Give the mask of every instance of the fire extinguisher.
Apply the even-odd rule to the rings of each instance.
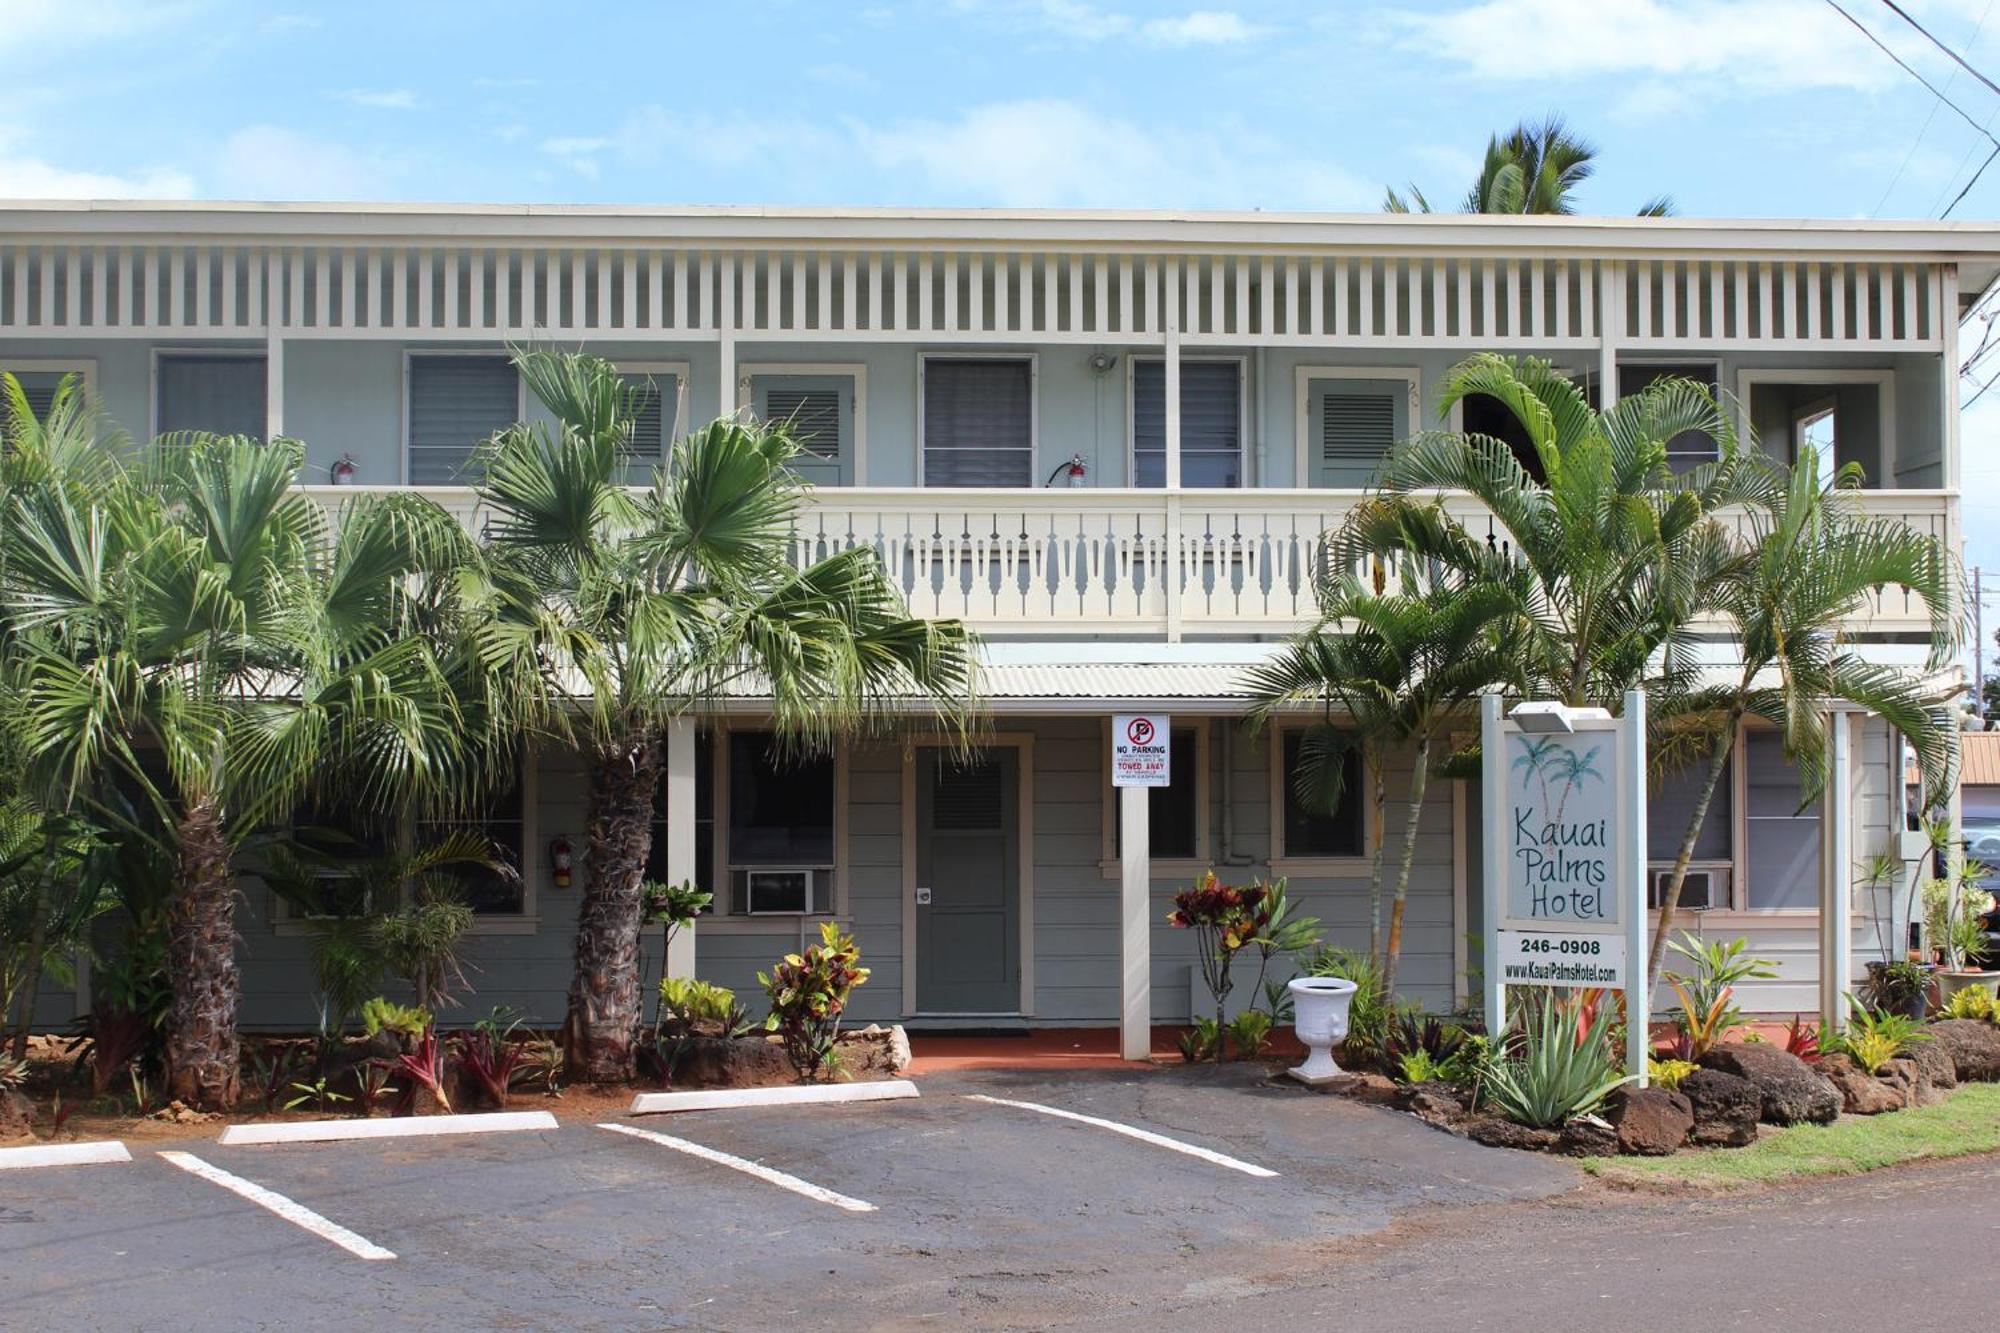
[[[558,836],[547,845],[553,885],[558,888],[567,888],[571,886],[572,856],[572,846],[566,838]]]
[[[345,453],[331,465],[329,470],[331,483],[337,486],[350,486],[355,484],[358,473],[358,462],[352,453]]]
[[[1059,477],[1064,479],[1065,484],[1072,489],[1085,487],[1087,483],[1087,464],[1080,454],[1075,454],[1067,461],[1058,465],[1050,475],[1044,486],[1053,487]]]

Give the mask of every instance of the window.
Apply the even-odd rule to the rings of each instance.
[[[1745,906],[1751,910],[1817,910],[1820,898],[1820,826],[1819,803],[1800,810],[1800,775],[1783,753],[1782,737],[1775,732],[1746,732],[1742,752],[1745,770],[1746,871]]]
[[[1295,789],[1294,776],[1298,770],[1303,729],[1286,729],[1283,734],[1279,800],[1283,803],[1282,840],[1276,854],[1281,858],[1356,858],[1366,854],[1362,813],[1366,798],[1363,788],[1364,768],[1359,749],[1350,749],[1346,755],[1341,797],[1333,812],[1308,811],[1300,801]]]
[[[714,735],[707,731],[699,731],[695,739],[695,868],[693,877],[697,887],[715,893],[713,878],[715,835]],[[645,871],[645,878],[662,883],[674,883],[667,866],[667,784],[663,775],[656,787],[650,846]]]
[[[1922,484],[1911,478],[1890,478],[1889,465],[1893,458],[1893,373],[1885,371],[1745,371],[1740,378],[1739,400],[1747,406],[1748,424],[1762,448],[1781,463],[1795,463],[1809,444],[1817,451],[1823,480],[1829,480],[1840,465],[1857,463],[1870,486]]]
[[[279,921],[351,919],[394,904],[375,903],[364,872],[366,865],[389,855],[396,843],[388,818],[358,811],[333,801],[307,801],[292,815],[290,835],[305,882],[293,882],[279,898]]]
[[[1621,365],[1618,369],[1619,397],[1637,396],[1651,385],[1663,379],[1674,378],[1692,380],[1715,392],[1718,386],[1716,364],[1710,363]],[[1719,455],[1718,442],[1704,431],[1689,430],[1675,435],[1666,442],[1669,465],[1675,473],[1683,473],[1703,463],[1715,461]]]
[[[156,370],[155,430],[161,434],[190,430],[263,439],[267,428],[267,359],[260,354],[165,352],[159,354]]]
[[[1148,829],[1149,857],[1155,861],[1200,860],[1206,856],[1201,837],[1206,823],[1201,805],[1205,789],[1200,724],[1170,728],[1170,786],[1148,788]],[[1110,859],[1122,856],[1122,829],[1118,811],[1119,789],[1111,787],[1105,811],[1110,831]]]
[[[1231,488],[1243,485],[1242,412],[1242,362],[1235,360],[1183,360],[1180,367],[1181,479],[1184,486]],[[1165,363],[1157,359],[1136,359],[1132,365],[1133,485],[1157,488],[1165,485]]]
[[[927,357],[922,368],[924,485],[935,487],[1026,487],[1034,485],[1034,364],[1027,358],[961,358]]]
[[[789,892],[781,875],[766,875],[766,871],[809,871],[811,912],[832,913],[835,858],[836,760],[830,755],[793,756],[779,751],[770,732],[732,731],[728,735],[727,848],[731,914],[746,915],[755,910],[781,910],[768,906]]]
[[[456,484],[466,481],[466,469],[476,449],[498,431],[520,420],[520,389],[517,373],[505,355],[412,354],[408,362],[408,474],[411,484]]]
[[[450,872],[460,885],[465,899],[479,918],[522,917],[528,913],[526,846],[526,816],[528,796],[525,783],[518,777],[505,790],[495,793],[476,815],[459,819],[422,821],[417,825],[418,846],[433,843],[452,833],[469,832],[482,836],[491,844],[489,855],[509,869],[503,870],[478,867],[456,867]]]
[[[1307,366],[1296,369],[1295,407],[1298,478],[1307,486],[1348,489],[1369,485],[1389,451],[1415,428],[1414,414],[1420,376],[1415,369]]]
[[[1527,429],[1508,406],[1499,399],[1486,394],[1476,393],[1465,396],[1460,403],[1462,430],[1467,434],[1480,435],[1499,440],[1507,445],[1523,469],[1538,483],[1546,484],[1546,477],[1540,456]]]
[[[681,378],[671,371],[632,371],[621,376],[632,387],[635,396],[633,433],[625,448],[625,480],[628,485],[651,486],[657,470],[668,459],[678,423]]]
[[[1688,878],[1684,879],[1680,904],[1688,909],[1732,907],[1734,776],[1735,762],[1727,761],[1709,802],[1693,850]],[[1648,796],[1648,859],[1651,873],[1649,905],[1657,906],[1675,863],[1712,757],[1705,755],[1666,776]]]
[[[0,365],[0,369],[14,375],[21,387],[30,411],[38,421],[45,421],[59,386],[66,377],[74,377],[81,385],[89,380],[89,372],[84,364],[68,365],[40,362],[27,365]]]
[[[789,366],[760,368],[747,374],[747,405],[759,420],[784,425],[801,450],[790,463],[794,471],[814,485],[835,486],[853,483],[857,468],[860,401],[866,370],[857,366]]]

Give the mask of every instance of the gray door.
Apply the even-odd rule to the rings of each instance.
[[[1357,489],[1369,485],[1388,450],[1410,432],[1409,409],[1410,386],[1406,380],[1313,379],[1308,384],[1309,445],[1307,485],[1316,487]]]
[[[917,1008],[923,1013],[1012,1014],[1020,1011],[1018,819],[1018,753],[1009,747],[985,751],[964,765],[954,763],[947,752],[928,747],[917,750]]]

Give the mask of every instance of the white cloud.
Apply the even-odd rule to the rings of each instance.
[[[194,181],[184,172],[162,167],[121,174],[60,167],[19,150],[20,136],[12,131],[0,130],[0,198],[19,199],[167,199],[191,197],[195,192]]]
[[[1672,79],[1715,79],[1740,91],[1787,91],[1812,88],[1881,89],[1909,77],[1822,0],[1480,0],[1439,13],[1398,12],[1392,16],[1407,49],[1441,57],[1493,80],[1547,84],[1553,80],[1594,76],[1655,76]],[[1941,57],[1906,25],[1870,22],[1871,30],[1912,63],[1934,63]],[[1916,9],[1965,11],[1971,0],[1943,0]]]
[[[132,39],[187,22],[203,5],[196,0],[6,0],[0,7],[0,52],[47,56],[82,47]]]
[[[249,126],[228,136],[215,156],[213,189],[204,192],[218,198],[329,201],[393,197],[396,193],[388,184],[393,173],[386,163],[368,158],[343,145],[324,141],[279,126]]]
[[[609,138],[575,136],[547,138],[540,145],[543,152],[555,158],[574,171],[588,179],[596,179],[600,173],[599,155],[613,145]]]
[[[332,94],[339,100],[360,108],[390,110],[414,110],[422,105],[416,93],[412,89],[349,89]]]
[[[1140,35],[1150,44],[1168,47],[1184,47],[1243,44],[1264,35],[1265,29],[1247,22],[1233,11],[1194,11],[1182,17],[1150,20],[1140,26]]]
[[[1140,20],[1126,13],[1078,0],[1010,0],[995,7],[980,0],[958,0],[956,7],[967,12],[992,12],[1015,25],[1048,30],[1075,41],[1092,43],[1118,39],[1136,39],[1148,45],[1172,48],[1242,44],[1262,36],[1269,30],[1249,22],[1232,10],[1197,10],[1181,15]]]

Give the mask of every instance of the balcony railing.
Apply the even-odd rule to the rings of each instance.
[[[824,488],[817,490],[795,536],[796,557],[803,562],[858,544],[876,549],[917,615],[960,618],[983,634],[1009,637],[1100,635],[1177,638],[1288,634],[1316,618],[1314,584],[1324,536],[1335,529],[1364,495],[1363,491],[1278,489],[1162,491],[1125,489],[961,490],[909,488]],[[1865,511],[1937,538],[1956,551],[1956,504],[1950,491],[1864,491]],[[1862,628],[1879,633],[1921,632],[1928,622],[1917,600],[1891,588],[1879,594]],[[432,497],[476,533],[484,526],[475,495],[468,487],[413,488]],[[1484,508],[1468,498],[1446,497],[1470,529],[1499,536]],[[330,505],[365,488],[309,487]],[[1749,515],[1726,511],[1723,519],[1749,533]]]

